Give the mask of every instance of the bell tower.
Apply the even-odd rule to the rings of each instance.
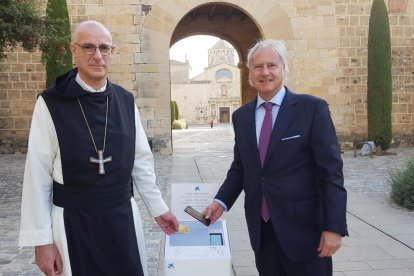
[[[234,65],[234,49],[229,46],[226,41],[222,40],[219,40],[213,47],[208,50],[208,66],[211,67],[222,63],[226,63],[232,65]]]

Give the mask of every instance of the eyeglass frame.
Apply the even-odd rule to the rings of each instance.
[[[282,65],[275,63],[269,63],[267,64],[253,64],[251,67],[252,70],[256,72],[260,72],[267,68],[267,70],[272,71],[278,70],[279,68],[283,68],[283,65]]]
[[[112,45],[102,44],[98,46],[95,45],[91,43],[88,43],[81,45],[75,42],[74,43],[74,44],[80,47],[85,54],[90,55],[94,55],[96,51],[96,49],[99,49],[100,54],[103,56],[107,56],[113,53],[115,46]],[[103,53],[101,49],[105,47],[107,47],[111,50],[107,53]],[[94,48],[93,52],[88,53],[87,51],[91,50],[93,48],[89,49],[85,49],[89,46],[94,47]]]

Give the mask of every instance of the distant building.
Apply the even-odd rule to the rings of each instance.
[[[217,123],[230,123],[233,111],[239,107],[241,102],[240,93],[240,72],[234,61],[234,50],[228,43],[223,40],[219,40],[213,47],[208,50],[208,65],[203,72],[191,79],[189,77],[189,72],[191,67],[188,61],[182,62],[170,60],[171,80],[171,99],[177,102],[180,118],[186,120],[191,124],[206,124],[212,119]]]

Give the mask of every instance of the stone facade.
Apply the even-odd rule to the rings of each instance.
[[[170,110],[171,84],[169,57],[169,47],[176,41],[189,35],[200,34],[215,35],[233,43],[241,59],[240,71],[241,77],[241,103],[245,102],[256,95],[246,81],[245,57],[247,50],[257,39],[272,38],[286,42],[290,72],[288,87],[295,91],[315,94],[328,101],[339,138],[344,146],[349,145],[356,138],[367,137],[366,85],[367,81],[367,41],[369,17],[372,0],[261,0],[254,1],[234,0],[223,1],[185,0],[166,1],[155,0],[67,0],[72,28],[79,22],[88,19],[99,20],[110,29],[117,47],[109,80],[122,85],[133,93],[140,109],[142,121],[147,135],[152,138],[155,151],[165,154],[172,153]],[[44,88],[44,67],[40,62],[40,53],[26,53],[16,49],[0,62],[0,152],[24,152],[33,108],[37,93]],[[393,133],[396,143],[413,143],[414,123],[414,2],[405,0],[387,0],[392,40],[393,76]],[[227,6],[240,12],[240,17],[196,17],[197,11],[209,6]]]
[[[25,152],[27,148],[28,131],[30,127],[31,118],[37,94],[45,88],[46,77],[45,72],[45,67],[40,61],[41,53],[37,52],[33,53],[28,53],[19,48],[17,48],[7,54],[7,59],[0,61],[0,153],[4,153]]]
[[[177,102],[180,115],[180,119],[184,120],[190,124],[208,124],[211,119],[216,123],[230,123],[232,114],[240,105],[240,72],[234,61],[234,49],[227,45],[223,40],[219,40],[212,48],[208,50],[208,65],[203,72],[189,80],[189,72],[190,66],[188,62],[182,63],[175,61],[171,61],[171,99]]]
[[[369,17],[371,6],[371,1],[349,1],[353,4],[339,3],[335,6],[336,24],[339,31],[339,35],[337,56],[338,60],[337,67],[338,72],[336,77],[337,89],[333,93],[336,100],[332,100],[335,117],[335,121],[340,138],[344,141],[348,137],[366,137],[367,115],[367,41]],[[414,65],[413,61],[414,51],[414,4],[411,0],[409,6],[406,0],[389,0],[387,4],[390,8],[389,13],[390,28],[391,32],[393,85],[392,128],[395,143],[414,144],[413,136],[414,132]]]

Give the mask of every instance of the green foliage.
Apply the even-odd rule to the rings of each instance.
[[[391,51],[390,32],[388,15],[386,6],[383,0],[374,0],[371,11],[369,23],[368,46],[368,92],[367,96],[368,100],[368,138],[373,141],[385,151],[390,148],[392,137],[391,112],[392,112],[392,96]]]
[[[42,53],[42,61],[44,64],[48,60],[55,59],[57,63],[62,63],[66,55],[63,46],[68,40],[68,38],[63,30],[64,20],[50,18],[46,16],[42,16],[41,9],[42,4],[40,0],[1,0],[0,11],[0,59],[7,58],[6,52],[20,44],[25,51],[33,52],[38,46]]]
[[[171,101],[171,125],[172,129],[181,129],[188,128],[188,124],[186,120],[180,120],[178,119],[179,115],[178,105],[176,101]]]
[[[175,110],[174,105],[175,101],[171,101],[170,103],[171,119],[171,124],[172,126],[175,119]]]
[[[179,118],[179,111],[177,102],[174,101],[175,115],[175,120],[178,120]]]
[[[40,38],[40,33],[39,31],[44,20],[40,17],[38,9],[38,3],[32,1],[2,0],[0,7],[0,46],[2,50],[0,53],[0,58],[4,58],[7,56],[3,52],[4,48],[8,47],[15,48],[20,42],[25,50],[32,51],[37,45]]]
[[[70,45],[71,37],[69,17],[66,0],[48,0],[46,11],[48,18],[56,22],[61,22],[57,29],[58,31],[59,40],[55,41],[55,38],[48,35],[45,41],[53,45],[45,45],[45,47],[55,47],[57,46],[56,51],[50,52],[46,55],[44,57],[46,61],[46,73],[47,77],[46,84],[49,86],[54,83],[57,77],[63,74],[72,68],[72,57],[70,49]]]
[[[414,159],[409,161],[404,169],[399,170],[397,169],[390,174],[390,179],[392,190],[391,197],[396,203],[409,209],[414,209]]]
[[[177,102],[175,101],[171,101],[171,124],[173,125],[174,120],[178,120],[179,113],[178,108]]]
[[[188,127],[188,123],[184,120],[174,120],[172,125],[172,129],[187,129]]]

